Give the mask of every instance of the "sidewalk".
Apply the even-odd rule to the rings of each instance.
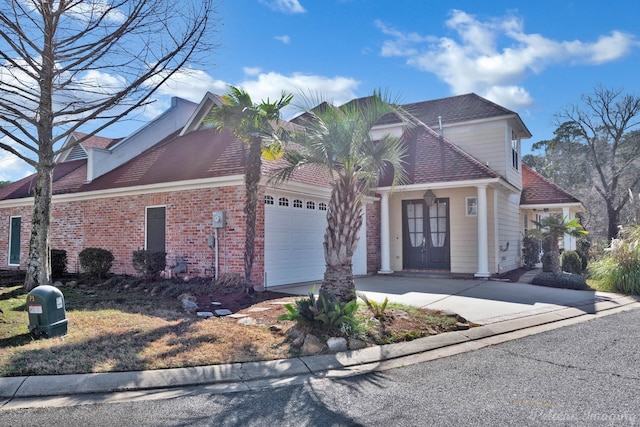
[[[194,386],[203,387],[210,393],[218,393],[257,389],[304,382],[319,378],[335,378],[377,371],[438,358],[486,346],[624,310],[640,308],[640,299],[615,294],[601,295],[591,292],[593,298],[583,304],[576,302],[571,307],[547,303],[542,311],[535,304],[530,305],[531,295],[520,296],[518,301],[503,301],[515,311],[527,306],[531,309],[506,316],[485,318],[493,320],[471,329],[445,333],[407,342],[373,347],[341,353],[270,361],[148,371],[42,376],[29,376],[0,378],[0,407],[4,409],[26,407],[73,405],[87,399],[94,401],[128,400],[163,395],[174,396],[186,387]],[[441,304],[445,300],[464,309],[465,299],[469,299],[488,308],[496,305],[494,293],[510,285],[520,285],[512,288],[517,295],[532,291],[527,284],[502,283],[496,289],[495,282],[451,281],[443,283],[430,281],[430,294],[417,287],[419,283],[404,279],[394,281],[394,297],[407,296],[398,290],[403,286],[412,286],[412,294],[435,295],[441,298],[429,305]],[[439,294],[435,291],[444,285],[451,291],[464,284],[466,289],[458,294]],[[367,284],[372,288],[377,282],[370,280]],[[579,300],[583,295],[568,294]],[[480,291],[484,296],[472,296]],[[117,398],[116,392],[125,392]]]

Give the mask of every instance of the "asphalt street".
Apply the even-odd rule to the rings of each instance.
[[[205,426],[381,426],[479,426],[536,425],[599,426],[640,425],[640,409],[637,398],[640,388],[640,369],[637,362],[640,355],[640,310],[631,310],[457,355],[376,373],[340,379],[319,379],[296,385],[266,388],[258,391],[215,394],[202,387],[194,387],[181,397],[157,400],[85,405],[57,408],[0,410],[0,425],[7,426]]]

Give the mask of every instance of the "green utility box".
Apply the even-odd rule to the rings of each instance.
[[[41,285],[30,291],[27,297],[27,304],[29,319],[29,331],[37,338],[43,337],[48,338],[67,334],[68,321],[66,317],[64,297],[61,291],[57,287],[46,285]]]

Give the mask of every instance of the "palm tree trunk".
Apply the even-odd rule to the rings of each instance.
[[[357,189],[357,180],[353,177],[349,176],[342,178],[333,184],[333,189],[327,212],[328,225],[324,237],[324,251],[326,268],[321,289],[336,296],[338,301],[343,304],[356,299],[355,286],[352,265],[352,258],[359,240],[359,231],[362,224],[362,215],[361,202]]]
[[[245,250],[244,255],[245,277],[245,282],[248,286],[252,284],[251,277],[255,251],[255,242],[258,195],[258,189],[261,176],[261,142],[260,138],[252,137],[249,144],[249,150],[245,174],[246,199],[245,210],[246,219]]]
[[[52,160],[50,161],[41,161],[36,168],[37,173],[37,177],[34,196],[34,208],[32,220],[32,228],[29,247],[29,256],[24,286],[27,292],[40,285],[45,285],[50,283],[51,274],[50,259],[50,231],[53,170],[54,164]]]

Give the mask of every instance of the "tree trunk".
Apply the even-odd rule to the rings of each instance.
[[[252,137],[249,146],[249,150],[245,172],[246,202],[245,208],[246,222],[245,247],[244,259],[245,273],[245,281],[248,286],[252,284],[251,277],[255,251],[256,220],[257,216],[258,190],[261,174],[261,142],[260,138]]]
[[[611,206],[610,200],[606,200],[607,207],[608,225],[608,237],[609,243],[613,239],[617,238],[619,233],[619,212]]]
[[[553,239],[550,250],[551,260],[551,269],[552,273],[556,274],[560,272],[559,255],[559,249],[558,238],[553,238]]]
[[[327,227],[324,238],[324,251],[326,268],[321,289],[335,295],[338,301],[343,304],[356,299],[355,284],[353,277],[352,258],[358,243],[358,237],[362,222],[361,202],[358,196],[357,187],[357,180],[353,177],[343,177],[334,183],[327,213]]]
[[[50,235],[51,207],[53,172],[54,164],[52,158],[41,160],[36,169],[37,173],[37,178],[34,196],[34,208],[32,222],[32,227],[29,248],[29,256],[24,286],[27,292],[40,285],[50,284],[51,280],[50,249]]]

